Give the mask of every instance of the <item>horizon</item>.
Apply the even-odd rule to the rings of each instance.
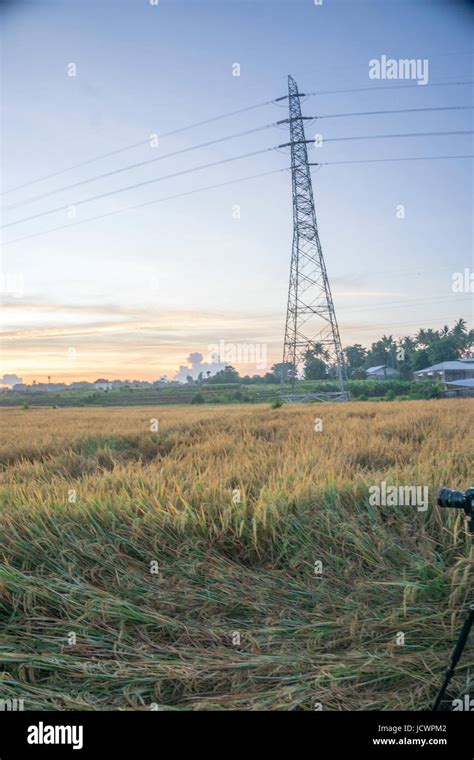
[[[190,376],[195,383],[199,378],[199,372],[204,382],[210,377],[214,377],[219,371],[230,367],[236,369],[240,380],[247,378],[263,377],[273,373],[273,368],[277,361],[271,365],[255,363],[251,364],[232,361],[223,361],[220,355],[213,355],[206,357],[199,353],[192,353],[187,358],[187,364],[179,366],[179,370],[171,378],[165,374],[155,377],[135,377],[131,375],[127,377],[128,372],[121,376],[114,376],[110,373],[105,372],[104,376],[91,380],[95,376],[93,371],[89,377],[78,377],[74,379],[47,377],[46,381],[35,378],[27,383],[14,373],[6,373],[0,377],[0,389],[13,388],[16,384],[31,385],[72,385],[76,383],[86,383],[90,384],[108,382],[139,383],[144,382],[150,384],[161,382],[187,384]],[[369,346],[364,346],[359,343],[343,347],[343,351],[356,345],[362,347],[369,354],[372,347],[381,342],[387,337],[394,337],[384,335]],[[467,349],[464,353],[458,357],[458,361],[474,361],[474,354],[472,350]],[[447,324],[435,331],[439,334],[448,328],[451,332],[455,325],[461,323],[462,319],[457,321],[450,329]],[[241,348],[242,344],[240,346],[230,345],[221,347],[231,352]],[[256,357],[260,362],[266,361],[266,350]],[[416,335],[403,337],[415,340]],[[246,350],[251,349],[255,346],[242,346]],[[427,329],[420,328],[417,334]],[[202,361],[207,358],[211,363]],[[8,382],[4,381],[6,377],[10,378]],[[400,346],[400,341],[393,341]],[[387,365],[373,365],[377,366],[389,366]],[[16,380],[12,382],[14,376]]]

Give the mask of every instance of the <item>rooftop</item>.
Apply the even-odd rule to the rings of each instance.
[[[467,378],[465,379],[453,381],[446,383],[446,385],[451,386],[455,386],[460,388],[464,387],[465,388],[474,388],[474,378]]]
[[[438,371],[453,370],[474,369],[474,359],[468,359],[464,360],[458,360],[442,362],[423,369],[418,371],[414,374]]]

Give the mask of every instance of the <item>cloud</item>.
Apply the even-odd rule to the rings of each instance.
[[[22,378],[14,374],[5,374],[0,377],[0,386],[6,386],[13,387],[15,384],[22,383]]]
[[[203,377],[206,377],[208,372],[213,375],[227,366],[225,362],[215,361],[213,358],[211,362],[202,362],[203,356],[200,352],[192,352],[187,358],[188,365],[180,365],[179,369],[174,378],[175,381],[182,382],[186,382],[189,375],[195,380],[198,378],[201,372]]]

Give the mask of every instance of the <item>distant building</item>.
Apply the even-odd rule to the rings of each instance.
[[[450,397],[474,397],[474,378],[468,378],[463,380],[459,380],[447,383],[445,387],[445,396]]]
[[[371,367],[366,370],[366,377],[369,379],[384,380],[397,378],[399,374],[398,370],[392,368],[386,365],[379,365],[377,366]]]
[[[439,363],[418,371],[414,372],[414,380],[430,380],[440,382],[445,384],[460,380],[464,380],[474,378],[474,359],[459,359],[461,360],[448,361]]]

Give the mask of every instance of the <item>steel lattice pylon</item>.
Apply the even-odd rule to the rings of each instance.
[[[340,391],[330,395],[336,400],[348,399],[346,371],[337,321],[317,227],[311,176],[308,160],[306,141],[300,101],[301,95],[294,79],[288,76],[288,87],[293,207],[293,238],[282,369],[294,369],[291,373],[292,395],[288,400],[299,400],[300,396],[295,396],[295,385],[304,365],[307,352],[312,351],[328,365],[337,380]],[[291,378],[282,371],[282,384]]]

